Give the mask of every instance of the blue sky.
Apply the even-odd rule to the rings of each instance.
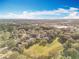
[[[53,11],[62,9],[66,10],[75,9],[79,9],[79,0],[0,0],[0,15],[2,15],[2,16],[0,16],[1,18],[3,16],[3,14],[7,14],[10,13],[11,15],[18,14],[23,14],[25,11],[25,15],[27,13],[28,15],[29,12],[32,13],[30,12],[34,13],[35,12],[36,14],[37,11],[40,12],[48,11],[46,12],[50,11],[54,12]],[[64,13],[60,13],[62,14],[56,17],[62,16],[65,16],[66,15],[67,17],[67,13],[63,14]],[[49,13],[48,17],[55,17],[57,16],[55,15],[50,15]],[[74,12],[78,12],[79,10],[74,10]],[[47,18],[47,15],[42,15],[42,18],[44,16],[45,17],[46,16]],[[40,14],[38,17],[41,16]]]

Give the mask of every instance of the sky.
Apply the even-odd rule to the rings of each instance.
[[[0,19],[8,19],[6,18],[11,19],[79,19],[79,0],[0,0]]]

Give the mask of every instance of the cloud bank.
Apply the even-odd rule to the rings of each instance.
[[[38,11],[32,12],[24,11],[21,13],[20,14],[12,13],[2,14],[4,15],[0,14],[0,19],[79,19],[79,9],[78,8],[74,8],[72,7],[68,9],[66,9],[60,8],[56,10],[49,10],[51,11],[46,10],[42,11]]]

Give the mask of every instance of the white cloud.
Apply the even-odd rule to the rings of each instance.
[[[23,11],[21,14],[11,13],[0,15],[0,19],[60,19],[58,18],[63,19],[79,19],[79,15],[78,17],[79,11],[78,13],[79,9],[77,8],[75,8],[71,7],[70,9],[66,9],[60,8],[56,10],[52,10],[48,11],[47,10],[43,11],[37,11],[33,12]],[[63,15],[64,15],[64,16],[63,17]]]
[[[71,8],[70,7],[68,16],[65,16],[64,19],[79,19],[79,11],[78,13],[79,9],[77,8]]]
[[[79,16],[76,15],[79,14],[79,12],[72,12],[67,16],[63,18],[68,19],[79,19]]]

